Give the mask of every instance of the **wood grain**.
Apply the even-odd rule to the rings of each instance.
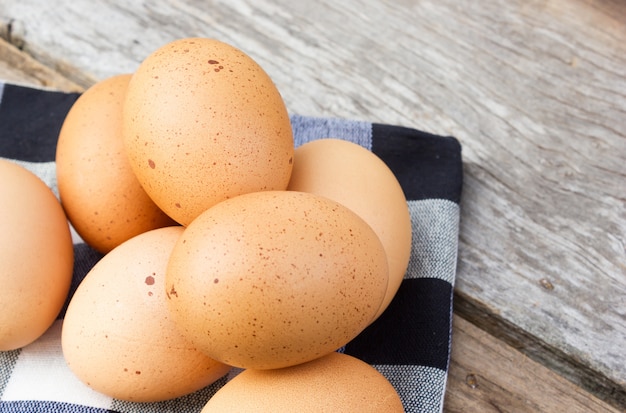
[[[217,37],[243,49],[259,62],[273,78],[292,112],[315,116],[336,116],[397,124],[455,136],[463,143],[465,176],[457,283],[457,312],[614,405],[626,407],[626,196],[626,4],[617,0],[491,0],[461,5],[453,0],[349,1],[290,2],[286,0],[186,1],[161,1],[148,4],[106,1],[41,2],[34,0],[4,1],[0,6],[0,18],[18,28],[12,36],[32,57],[84,87],[113,74],[132,71],[152,50],[175,38],[193,36]]]
[[[85,89],[78,85],[51,69],[43,65],[28,55],[22,52],[15,46],[0,37],[0,77],[3,81],[15,84],[41,88],[46,88],[70,92],[79,92]]]
[[[589,394],[544,366],[534,361],[523,354],[478,328],[460,316],[455,316],[453,324],[453,349],[448,378],[448,388],[444,404],[444,412],[451,413],[479,412],[484,413],[508,412],[525,413],[615,413],[619,411]]]

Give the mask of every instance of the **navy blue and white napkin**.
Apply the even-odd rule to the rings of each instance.
[[[453,287],[455,282],[462,182],[461,146],[454,137],[439,136],[406,127],[333,118],[315,118],[293,114],[291,118],[296,146],[313,139],[332,137],[356,142],[377,154],[396,175],[405,193],[412,218],[413,240],[412,251],[407,272],[395,299],[381,317],[345,347],[345,352],[368,362],[385,375],[398,391],[408,413],[442,412],[450,354]],[[64,312],[64,308],[54,325],[38,340],[22,349],[0,353],[0,413],[24,412],[131,413],[199,412],[211,395],[227,382],[228,376],[200,391],[178,399],[157,403],[133,403],[113,399],[92,390],[76,379],[66,366],[61,350],[60,335]],[[55,167],[56,140],[65,115],[79,95],[14,85],[0,82],[0,157],[10,159],[34,172],[57,193]],[[72,293],[89,270],[102,257],[74,234],[75,265]]]

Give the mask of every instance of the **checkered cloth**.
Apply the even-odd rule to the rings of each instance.
[[[395,173],[405,193],[411,214],[413,235],[412,253],[406,275],[394,300],[383,315],[342,350],[367,362],[388,378],[398,391],[407,412],[442,412],[450,354],[452,301],[456,267],[462,178],[461,146],[455,138],[432,135],[413,129],[389,125],[330,118],[317,118],[291,115],[296,146],[313,139],[335,137],[356,142],[376,153]],[[181,398],[157,403],[133,403],[114,399],[94,391],[78,380],[67,368],[62,354],[60,340],[65,307],[51,328],[38,340],[22,349],[0,353],[0,412],[73,412],[77,413],[116,412],[132,413],[199,412],[210,396],[229,380],[230,375],[197,392]],[[0,83],[0,157],[11,159],[35,173],[57,193],[54,161],[57,136],[66,113],[79,95]],[[74,233],[75,267],[70,297],[84,276],[101,257]]]

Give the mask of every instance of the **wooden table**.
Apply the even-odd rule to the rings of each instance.
[[[195,36],[215,37],[245,50],[272,76],[292,112],[313,116],[333,116],[403,125],[458,138],[462,142],[465,176],[455,297],[452,357],[445,403],[446,412],[626,412],[626,3],[620,0],[485,1],[462,4],[454,0],[342,1],[297,2],[278,0],[116,2],[5,0],[0,5],[0,32],[5,40],[0,47],[0,77],[14,82],[66,90],[82,90],[112,74],[131,72],[152,50],[175,38]]]

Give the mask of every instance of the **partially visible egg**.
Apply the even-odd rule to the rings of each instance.
[[[70,230],[66,216],[57,198],[48,186],[35,175],[21,166],[7,160],[0,159],[0,305],[0,351],[13,350],[30,344],[42,335],[54,322],[67,298],[73,273],[74,253]]]
[[[386,378],[372,366],[352,356],[334,352],[315,360],[295,366],[270,370],[247,370],[243,371],[217,391],[202,409],[202,413],[291,413],[295,412],[336,413],[404,413],[403,403],[396,390]]]
[[[149,230],[176,224],[173,220],[160,210],[143,189],[135,176],[125,153],[122,135],[122,106],[131,74],[124,74],[108,78],[92,86],[79,97],[66,116],[59,135],[56,153],[57,181],[62,204],[73,226],[84,241],[98,251],[106,253],[129,238]]]
[[[173,41],[155,50],[139,65],[130,82],[124,106],[124,142],[134,171],[147,193],[167,214],[183,225],[188,225],[192,220],[217,202],[245,193],[268,190],[283,190],[287,187],[292,167],[294,145],[291,124],[286,107],[278,90],[268,75],[253,59],[237,48],[216,40],[204,38],[187,38]]]
[[[203,213],[188,226],[174,247],[168,264],[166,280],[167,301],[174,320],[186,337],[210,356],[227,364],[245,368],[278,368],[305,362],[338,349],[356,336],[366,327],[378,310],[386,291],[388,266],[382,244],[371,228],[351,210],[329,199],[312,194],[292,191],[262,191],[238,196],[219,203]]]
[[[105,255],[86,276],[71,299],[64,319],[61,342],[64,356],[69,367],[82,381],[95,390],[114,398],[138,402],[153,402],[180,397],[207,386],[226,374],[231,368],[208,357],[199,351],[180,334],[170,317],[167,308],[165,294],[165,270],[170,252],[183,230],[181,226],[171,226],[148,231],[126,241]]]
[[[359,145],[345,140],[327,138],[308,142],[295,149],[294,156],[294,166],[288,189],[313,193],[330,198],[348,207],[364,219],[374,230],[381,240],[387,255],[389,267],[389,282],[385,298],[375,318],[378,318],[387,307],[397,292],[407,270],[411,251],[412,234],[411,219],[406,198],[398,180],[388,166],[374,153]]]

